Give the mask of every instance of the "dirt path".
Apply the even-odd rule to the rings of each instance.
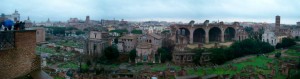
[[[291,56],[287,54],[286,55],[286,51],[289,49],[285,49],[281,50],[281,57],[297,57],[295,56]],[[275,54],[272,54],[268,56],[271,58],[275,58]]]
[[[236,63],[242,62],[248,59],[255,57],[256,56],[250,55],[252,56],[248,56],[240,58],[234,59],[233,62]]]

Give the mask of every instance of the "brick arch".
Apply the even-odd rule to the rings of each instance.
[[[179,27],[177,28],[175,34],[176,32],[176,38],[175,36],[176,42],[179,42],[179,36],[185,36],[183,37],[187,38],[188,43],[190,41],[190,37],[191,33],[190,29],[182,27]]]
[[[209,28],[208,33],[209,37],[209,41],[218,42],[222,42],[222,37],[223,33],[222,28],[214,26],[214,27]]]
[[[193,31],[193,42],[196,43],[205,43],[206,30],[203,28],[195,28]]]
[[[235,39],[237,30],[233,27],[226,27],[224,30],[224,40],[229,41],[233,41]]]

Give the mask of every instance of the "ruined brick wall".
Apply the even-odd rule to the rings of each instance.
[[[36,41],[36,31],[34,30],[27,30],[25,31],[15,31],[15,48],[7,50],[0,50],[0,79],[8,79],[15,78],[21,76],[23,76],[31,72],[32,64],[36,57],[35,53]]]

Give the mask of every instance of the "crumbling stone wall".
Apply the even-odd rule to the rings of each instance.
[[[0,79],[10,79],[25,75],[29,73],[33,69],[31,69],[33,64],[32,64],[36,59],[35,51],[36,43],[36,31],[34,30],[27,30],[23,31],[15,31],[15,48],[6,50],[0,50]]]

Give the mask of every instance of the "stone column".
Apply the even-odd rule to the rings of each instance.
[[[194,31],[193,30],[189,30],[190,32],[189,39],[189,43],[192,44],[193,44],[193,33]]]
[[[225,32],[222,28],[221,30],[221,42],[224,42],[224,34],[225,36],[224,32]]]
[[[209,43],[209,29],[206,29],[205,32],[205,43]]]

